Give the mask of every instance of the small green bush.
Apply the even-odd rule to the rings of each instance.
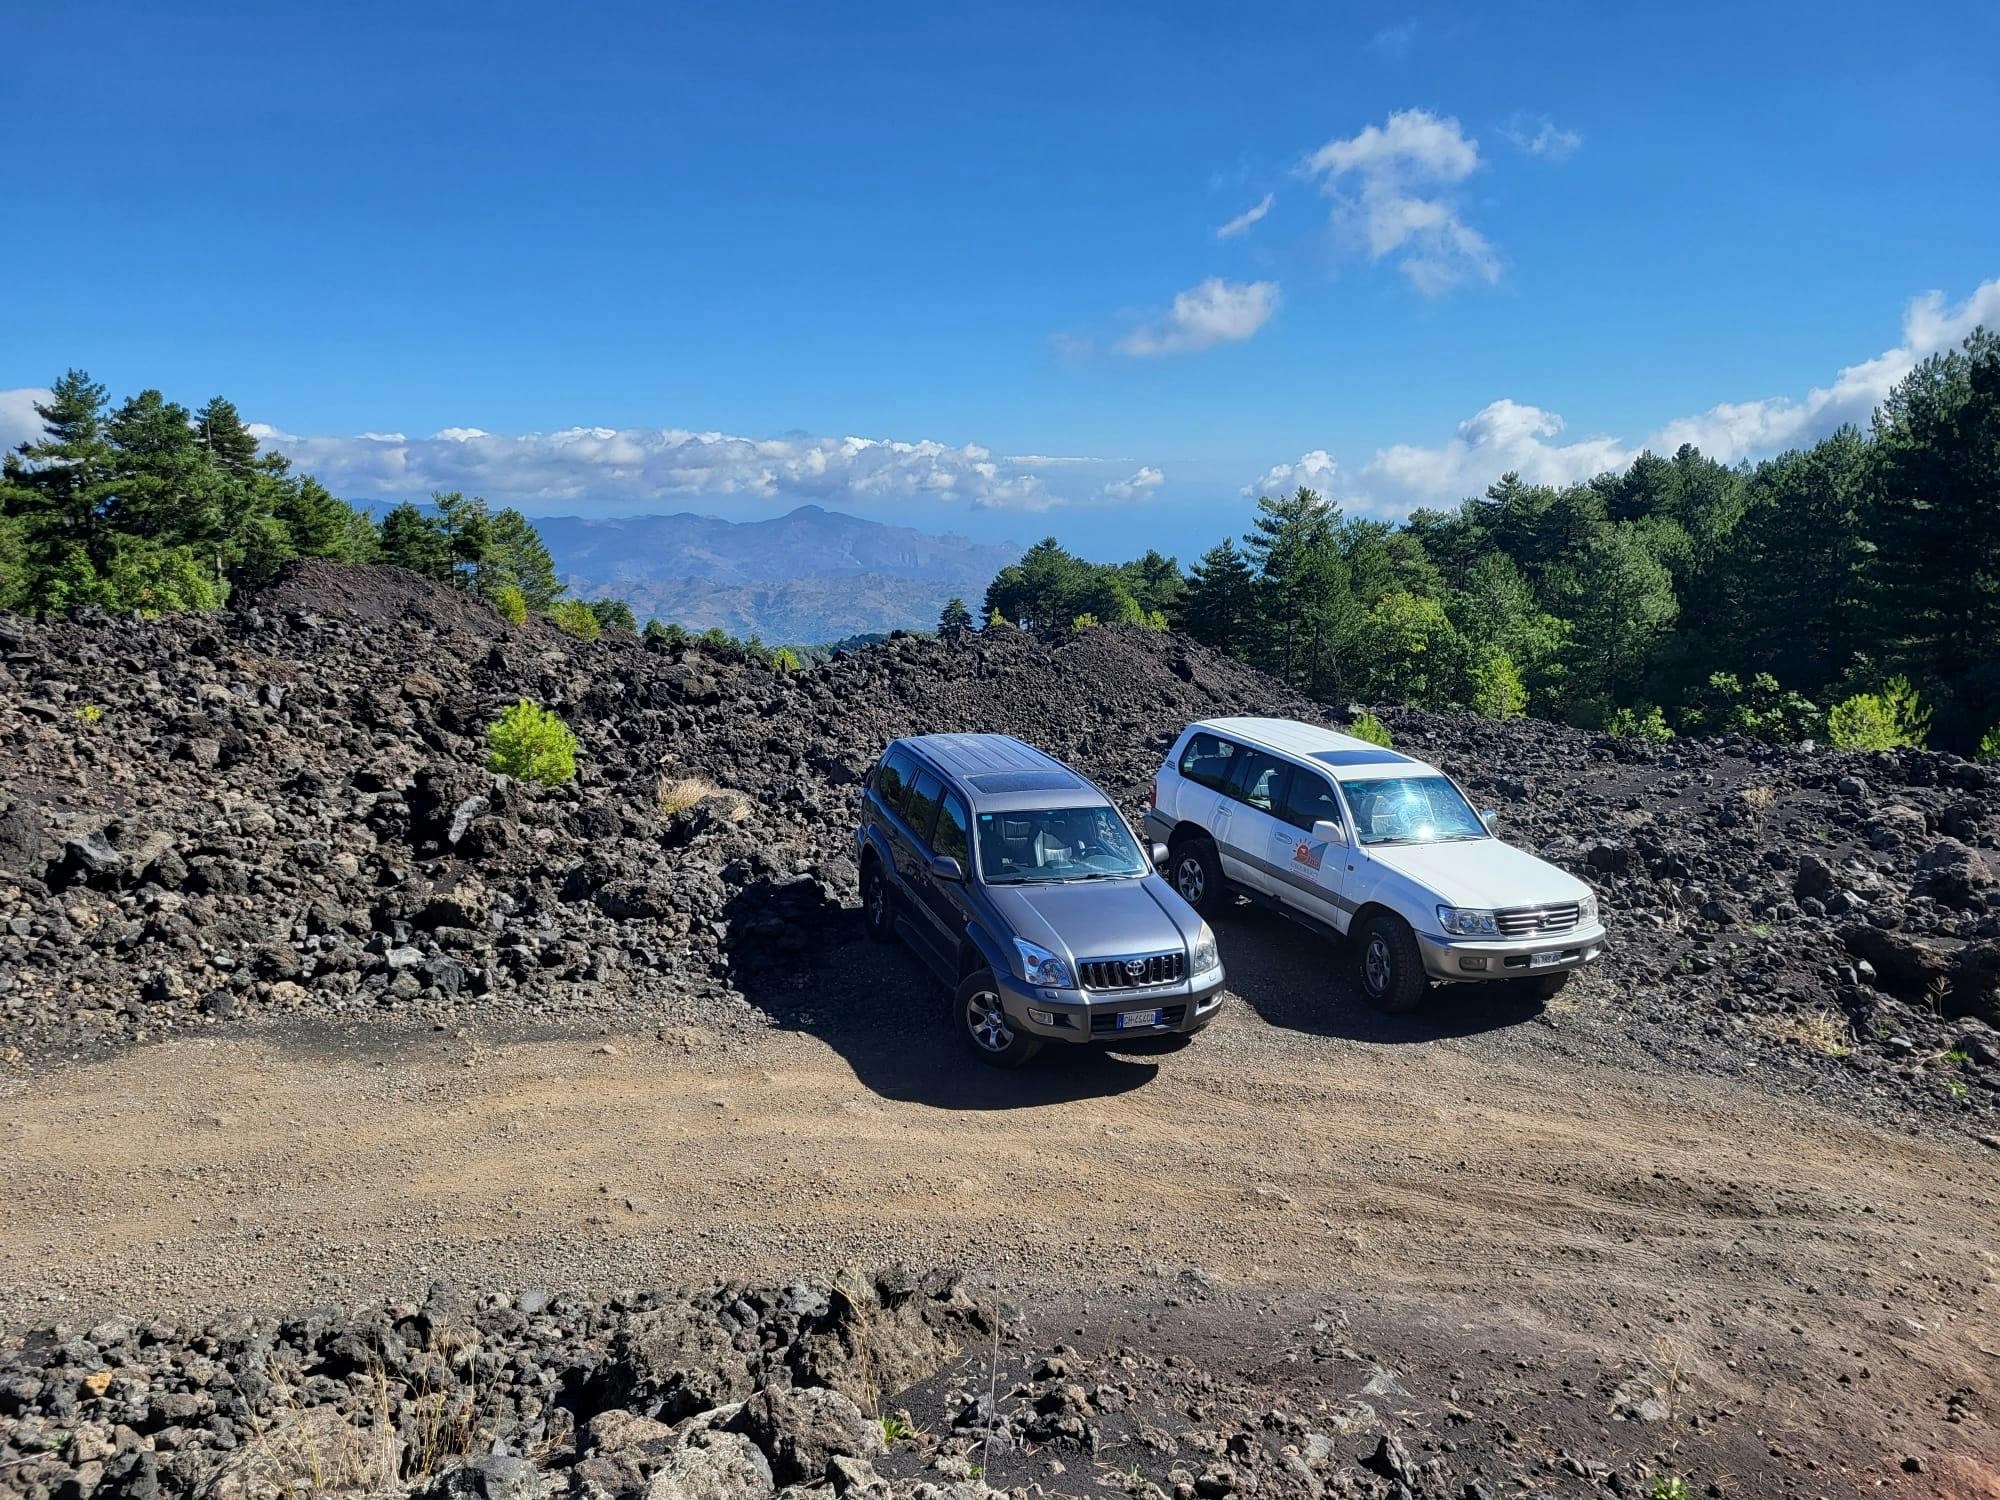
[[[551,786],[565,783],[574,778],[579,741],[557,714],[523,698],[502,714],[488,730],[489,768],[498,773]]]
[[[1168,619],[1164,611],[1157,609],[1146,612],[1140,622],[1146,630],[1154,632],[1166,632],[1169,628]]]
[[[1901,747],[1922,748],[1927,738],[1932,715],[1906,678],[1898,677],[1887,680],[1879,693],[1857,694],[1838,703],[1828,714],[1828,739],[1836,749],[1883,751]]]
[[[1072,632],[1078,633],[1098,627],[1100,621],[1094,613],[1084,612],[1073,617],[1070,626]]]
[[[556,603],[551,612],[551,620],[566,633],[582,640],[596,640],[601,636],[602,624],[597,614],[585,601],[567,600]]]
[[[1984,763],[2000,763],[2000,726],[1996,726],[1982,737],[1975,753],[1975,760]]]
[[[1008,628],[1010,623],[996,606],[988,612],[985,622],[985,628],[989,630],[995,629]]]
[[[801,664],[796,654],[788,647],[779,647],[770,653],[768,660],[773,670],[782,674],[794,673],[800,670]]]
[[[498,589],[493,601],[496,609],[510,624],[519,625],[524,624],[528,613],[526,597],[521,589],[511,584]]]
[[[1526,711],[1528,696],[1519,673],[1510,657],[1503,652],[1496,651],[1484,657],[1471,670],[1471,705],[1475,712],[1488,717],[1503,719],[1519,717]]]
[[[1372,712],[1364,711],[1355,718],[1348,728],[1348,733],[1354,737],[1387,748],[1392,748],[1392,737],[1388,728]]]
[[[1642,703],[1634,707],[1620,707],[1606,717],[1604,725],[1605,732],[1615,738],[1638,740],[1651,743],[1665,743],[1674,737],[1661,708],[1656,705]]]

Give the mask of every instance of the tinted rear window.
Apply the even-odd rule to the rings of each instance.
[[[1331,785],[1323,778],[1295,767],[1280,815],[1286,823],[1308,832],[1317,821],[1342,822],[1339,806]]]
[[[913,762],[907,754],[899,750],[891,753],[878,769],[874,782],[874,788],[884,805],[901,813],[906,796]]]
[[[1288,764],[1260,751],[1244,751],[1234,757],[1228,792],[1232,797],[1264,812],[1273,813],[1283,804],[1292,767]]]
[[[1221,790],[1228,781],[1233,759],[1241,750],[1236,744],[1211,733],[1202,732],[1195,735],[1190,741],[1181,759],[1179,769],[1182,776],[1210,789]]]
[[[919,839],[928,842],[942,796],[942,786],[937,777],[927,770],[918,772],[903,811],[904,818]]]

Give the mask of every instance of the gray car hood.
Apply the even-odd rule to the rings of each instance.
[[[1151,874],[1143,878],[985,887],[992,901],[1015,936],[1078,961],[1185,949],[1199,929],[1201,919],[1160,877]]]

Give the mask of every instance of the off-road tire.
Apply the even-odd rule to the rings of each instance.
[[[1005,1014],[992,970],[983,968],[967,976],[958,985],[954,999],[955,1024],[970,1051],[985,1064],[1004,1070],[1019,1069],[1031,1061],[1041,1049],[1041,1039],[1020,1029]]]
[[[1212,915],[1220,908],[1224,898],[1223,878],[1215,843],[1206,837],[1191,837],[1176,846],[1168,861],[1169,883],[1188,905],[1205,917]]]
[[[871,858],[864,863],[860,879],[863,920],[868,936],[875,941],[887,943],[895,940],[895,907],[894,892],[878,860]]]
[[[1405,1014],[1416,1010],[1427,996],[1429,985],[1418,944],[1408,925],[1398,917],[1385,913],[1371,915],[1351,936],[1355,982],[1364,997],[1373,1007],[1388,1014]]]

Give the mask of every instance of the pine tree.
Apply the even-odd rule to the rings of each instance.
[[[473,587],[483,598],[494,599],[503,588],[518,588],[530,613],[545,614],[566,590],[558,580],[551,554],[532,524],[516,509],[506,508],[490,516],[485,553],[475,569]]]
[[[382,563],[402,567],[427,577],[445,581],[453,570],[449,542],[442,525],[413,504],[405,501],[384,514],[379,530],[379,556]]]
[[[1202,643],[1225,654],[1240,655],[1248,649],[1256,622],[1253,571],[1248,561],[1229,538],[1206,551],[1190,571],[1182,605],[1182,628]]]
[[[938,634],[947,641],[959,641],[971,630],[972,622],[970,612],[962,597],[954,596],[948,600],[941,613],[938,626]]]

